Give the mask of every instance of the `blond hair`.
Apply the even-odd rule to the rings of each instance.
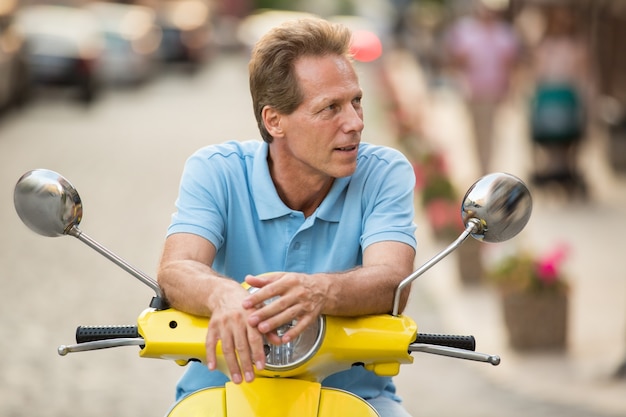
[[[265,106],[270,106],[282,114],[290,114],[302,103],[302,95],[295,72],[295,61],[304,56],[314,56],[337,55],[344,56],[351,60],[350,47],[351,31],[343,25],[316,18],[307,18],[286,22],[272,29],[258,41],[252,51],[252,55],[249,64],[249,80],[254,112],[261,135],[264,141],[270,143],[273,139],[265,127],[262,118],[262,111]]]

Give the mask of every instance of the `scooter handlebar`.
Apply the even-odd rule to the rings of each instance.
[[[137,338],[141,337],[138,331],[137,325],[99,325],[97,326],[78,326],[76,330],[76,342],[80,344],[95,341],[124,338]]]
[[[418,333],[416,338],[415,343],[419,343],[451,347],[466,350],[475,351],[476,347],[476,342],[474,336],[451,335],[441,334]]]
[[[78,326],[76,330],[76,342],[80,344],[94,341],[124,338],[136,338],[141,337],[139,333],[136,325],[99,325],[97,326]],[[474,336],[453,335],[441,334],[418,333],[414,343],[419,343],[445,346],[473,351],[475,351],[476,343]]]

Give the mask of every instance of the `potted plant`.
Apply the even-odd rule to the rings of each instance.
[[[438,240],[447,241],[458,236],[462,228],[459,212],[459,202],[456,191],[448,175],[444,158],[440,152],[427,152],[420,156],[414,167],[416,178],[416,186],[421,204],[434,235]]]
[[[524,251],[505,257],[486,273],[496,284],[501,293],[504,319],[511,347],[519,351],[548,350],[562,350],[566,348],[568,313],[569,285],[565,279],[560,267],[566,256],[567,250],[566,245],[559,245],[553,250],[541,256],[536,256],[532,253]]]
[[[416,185],[421,204],[435,238],[441,242],[448,243],[457,238],[464,229],[460,211],[460,197],[449,176],[444,156],[439,152],[432,151],[423,153],[415,165]],[[457,260],[460,280],[464,284],[474,285],[482,282],[484,272],[481,249],[481,243],[469,238],[455,253]]]

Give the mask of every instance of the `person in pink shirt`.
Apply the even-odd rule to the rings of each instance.
[[[475,13],[462,17],[452,25],[445,38],[445,48],[449,61],[457,76],[463,93],[468,105],[468,110],[472,120],[474,137],[481,174],[488,173],[493,144],[494,117],[499,106],[509,93],[512,75],[520,52],[520,43],[517,35],[510,24],[500,17],[500,10],[495,1],[479,0],[475,6]]]

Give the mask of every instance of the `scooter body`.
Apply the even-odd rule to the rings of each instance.
[[[396,376],[401,365],[413,363],[412,352],[423,352],[489,363],[499,365],[500,357],[475,352],[474,336],[435,335],[417,333],[417,326],[411,318],[399,314],[399,300],[403,289],[463,243],[469,236],[491,242],[499,242],[515,236],[525,225],[530,217],[532,202],[528,190],[521,180],[508,174],[491,174],[477,181],[465,195],[461,211],[466,229],[454,242],[403,280],[397,287],[390,314],[350,317],[321,316],[294,340],[279,346],[266,343],[266,367],[256,371],[254,382],[238,384],[227,382],[224,387],[207,388],[191,394],[176,403],[166,414],[171,417],[246,417],[250,416],[281,417],[322,417],[339,416],[368,417],[379,415],[368,402],[348,392],[324,387],[320,384],[327,376],[359,365],[381,376]],[[170,308],[157,282],[87,236],[78,228],[82,215],[82,203],[76,189],[62,176],[50,170],[34,170],[23,175],[16,185],[14,193],[15,207],[22,221],[35,232],[50,237],[69,235],[75,237],[116,264],[156,292],[149,307],[140,314],[134,326],[79,326],[76,332],[76,344],[58,347],[59,354],[125,346],[139,346],[140,357],[170,360],[184,366],[191,361],[205,362],[205,342],[209,319],[192,315]],[[218,342],[216,350],[218,369],[228,375],[228,370]]]
[[[180,401],[168,412],[167,417],[223,417],[227,416],[250,417],[311,417],[334,416],[373,417],[380,416],[371,405],[356,395],[345,391],[326,387],[322,387],[320,383],[302,380],[286,378],[257,378],[252,382],[238,385],[228,381],[224,387],[207,388],[191,394]]]
[[[297,339],[292,349],[300,348],[307,351],[302,355],[307,358],[299,364],[295,359],[286,365],[268,363],[265,369],[256,372],[257,376],[271,378],[295,378],[319,382],[331,374],[348,369],[357,363],[381,376],[397,376],[401,364],[408,364],[414,361],[407,348],[416,338],[417,326],[411,318],[404,316],[372,315],[352,318],[348,317],[320,316],[320,322],[324,324],[318,327],[316,334],[308,340]],[[205,342],[209,319],[192,315],[171,308],[164,310],[147,309],[138,317],[138,331],[143,339],[144,346],[138,355],[142,357],[172,360],[183,366],[190,361],[203,362],[206,354]],[[228,369],[221,354],[221,344],[217,343],[217,368],[227,374]]]
[[[225,387],[207,388],[194,393],[182,399],[169,412],[169,417],[196,416],[234,416],[243,417],[259,415],[259,410],[264,410],[262,416],[291,416],[295,417],[349,415],[357,417],[378,416],[371,405],[356,395],[345,391],[321,386],[321,381],[330,374],[356,366],[363,366],[379,375],[388,376],[397,375],[401,364],[414,361],[406,347],[416,338],[417,326],[413,320],[406,316],[377,315],[352,318],[322,316],[316,334],[309,338],[307,349],[311,355],[310,359],[281,366],[271,365],[258,372],[254,382],[238,384],[227,382]],[[204,362],[206,333],[209,319],[188,314],[172,309],[161,310],[147,309],[139,316],[137,330],[146,343],[139,353],[141,357],[173,360],[181,365],[194,361]],[[217,343],[218,369],[227,374],[228,370],[221,354],[221,345]],[[307,343],[306,339],[295,342]]]

